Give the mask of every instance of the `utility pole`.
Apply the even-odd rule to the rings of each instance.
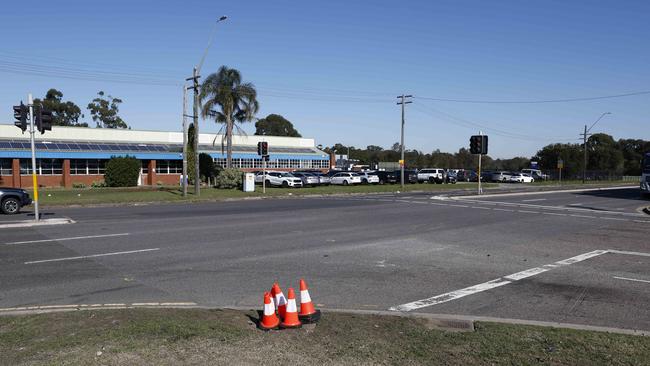
[[[400,180],[401,190],[404,191],[404,171],[405,159],[404,155],[405,151],[404,140],[405,111],[405,104],[409,104],[413,101],[406,101],[405,98],[411,98],[413,95],[407,95],[401,94],[403,95],[397,97],[401,101],[396,103],[401,106],[401,138],[400,147],[401,151],[400,166],[401,171],[400,176]]]
[[[182,117],[183,139],[183,152],[182,181],[183,197],[187,197],[187,185],[188,181],[187,172],[187,153],[188,132],[186,116],[187,112],[187,87],[183,84],[183,111]]]
[[[199,123],[198,119],[199,89],[199,85],[198,81],[199,77],[197,68],[195,67],[193,70],[193,89],[194,93],[193,110],[193,120],[195,137],[194,141],[195,173],[195,195],[198,197],[200,194],[200,182],[199,159]]]
[[[480,195],[483,193],[482,188],[481,180],[482,176],[481,168],[482,162],[482,153],[479,153],[478,156],[478,174],[477,178],[478,186],[478,195]],[[479,137],[480,135],[482,140],[482,131],[479,131]]]
[[[586,177],[587,157],[587,148],[588,136],[590,136],[589,132],[604,116],[613,114],[610,112],[605,112],[600,115],[600,116],[588,129],[586,125],[584,127],[584,133],[580,134],[583,138],[584,159],[583,164],[583,180],[582,178],[583,185],[586,181]]]
[[[39,208],[38,189],[38,184],[36,172],[35,144],[35,130],[34,115],[33,100],[31,92],[28,96],[29,117],[30,121],[30,135],[31,149],[32,171],[32,178],[34,194],[34,200],[35,222],[40,220]]]

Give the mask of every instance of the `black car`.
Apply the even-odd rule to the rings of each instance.
[[[16,214],[20,212],[21,207],[31,204],[32,202],[28,192],[23,189],[18,188],[0,187],[0,210],[5,214]]]

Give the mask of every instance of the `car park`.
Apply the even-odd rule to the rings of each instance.
[[[380,183],[380,179],[378,175],[374,172],[358,172],[358,174],[361,178],[361,183],[364,184],[378,184]]]
[[[417,181],[420,183],[426,182],[433,183],[441,184],[441,183],[445,182],[446,176],[447,175],[444,169],[434,168],[428,168],[422,169],[417,173]]]
[[[261,171],[256,175],[255,180],[256,183],[260,183],[265,182],[267,186],[295,187],[301,187],[303,186],[301,178],[296,177],[289,173],[283,172],[272,172],[266,172],[265,176]]]
[[[547,180],[548,176],[538,169],[522,169],[521,172],[522,173],[530,175],[532,177],[537,180]]]
[[[320,178],[315,175],[311,173],[301,172],[293,172],[292,175],[296,177],[301,179],[303,187],[308,186],[314,187],[320,184]]]
[[[30,205],[32,201],[27,191],[23,189],[17,188],[4,187],[0,187],[0,209],[2,213],[10,215],[19,213],[21,208],[26,205]]]
[[[510,182],[519,183],[530,183],[534,182],[534,178],[528,174],[522,173],[514,173],[510,176],[509,180]]]
[[[339,185],[346,185],[361,184],[362,181],[360,176],[358,174],[351,172],[340,172],[333,175],[330,179],[330,183],[334,185],[334,184]]]

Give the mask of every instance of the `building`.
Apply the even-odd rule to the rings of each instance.
[[[75,183],[82,183],[89,186],[94,182],[103,182],[106,163],[112,156],[133,156],[142,162],[140,185],[179,184],[182,173],[182,132],[145,131],[53,126],[52,131],[48,131],[43,135],[36,133],[37,173],[39,177],[39,186],[58,186],[71,187]],[[259,170],[263,167],[261,157],[257,155],[257,142],[268,141],[270,158],[266,168],[276,170],[315,169],[326,170],[330,168],[330,155],[316,148],[314,139],[270,136],[252,136],[234,135],[233,140],[233,167],[246,171]],[[29,134],[12,125],[0,125],[0,186],[31,187],[31,156]],[[221,143],[224,136],[212,134],[199,134],[199,151],[209,154],[217,164],[224,167],[226,159],[225,148]]]

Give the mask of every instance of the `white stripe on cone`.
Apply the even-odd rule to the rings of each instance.
[[[295,299],[289,299],[287,305],[286,312],[289,313],[293,313],[297,312],[297,308],[296,304]]]
[[[300,291],[300,297],[301,303],[307,303],[311,302],[311,299],[308,290],[304,290]]]
[[[287,304],[287,300],[283,293],[281,292],[278,294],[276,294],[275,305],[276,303],[276,308],[279,306],[285,305]]]
[[[269,316],[275,314],[275,309],[272,303],[266,304],[265,302],[264,307],[264,314],[265,316]]]

